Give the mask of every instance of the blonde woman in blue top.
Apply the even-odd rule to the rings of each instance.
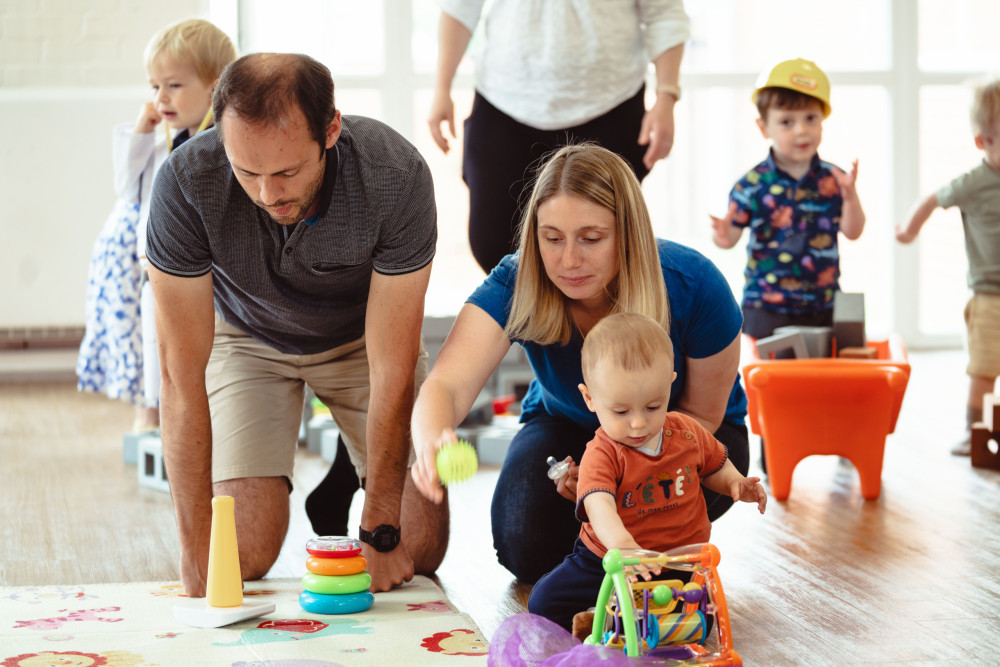
[[[445,498],[434,467],[435,450],[456,438],[454,430],[514,341],[523,346],[536,376],[522,402],[522,427],[511,443],[494,494],[491,516],[497,559],[522,581],[533,582],[557,565],[571,550],[580,528],[574,514],[577,473],[575,468],[555,486],[546,474],[546,457],[579,462],[599,423],[576,388],[582,382],[581,349],[584,337],[599,320],[615,312],[637,312],[651,317],[671,332],[677,368],[669,406],[694,418],[726,445],[731,461],[745,474],[749,458],[745,423],[746,401],[738,376],[741,318],[739,308],[723,276],[709,260],[690,248],[655,238],[638,180],[623,158],[594,144],[566,146],[554,153],[539,171],[522,222],[519,253],[505,257],[464,305],[414,405],[411,428],[417,459],[411,473],[421,492],[439,503]],[[733,499],[706,493],[708,515],[713,520],[730,508]]]

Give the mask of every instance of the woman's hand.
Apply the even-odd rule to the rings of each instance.
[[[444,491],[437,473],[436,460],[438,450],[447,443],[456,442],[458,438],[453,429],[448,428],[443,430],[439,438],[433,442],[422,442],[414,441],[414,446],[416,450],[416,459],[411,468],[411,475],[418,490],[430,500],[436,503],[441,503],[444,498]]]
[[[579,466],[574,463],[572,457],[568,457],[563,461],[569,464],[566,473],[554,481],[558,494],[569,500],[575,504],[577,499],[577,486],[579,475]]]

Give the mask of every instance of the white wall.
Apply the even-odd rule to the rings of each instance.
[[[148,94],[143,59],[144,45],[157,30],[173,21],[194,17],[208,18],[209,0],[174,0],[166,4],[141,0],[0,0],[0,240],[4,260],[0,262],[0,327],[82,326],[88,265],[92,245],[114,202],[111,162],[111,128],[119,122],[133,121]]]

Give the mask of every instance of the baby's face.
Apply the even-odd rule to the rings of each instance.
[[[624,446],[637,447],[655,443],[663,427],[671,392],[671,385],[676,374],[666,358],[655,362],[648,368],[628,372],[612,362],[601,359],[589,374],[590,384],[581,388],[589,409],[595,412],[603,428],[609,437]]]
[[[211,106],[212,86],[201,80],[195,68],[191,63],[175,60],[168,56],[162,55],[150,65],[147,71],[153,94],[153,100],[157,111],[170,126],[176,130],[187,128],[193,133],[197,130]]]
[[[989,167],[996,172],[1000,172],[1000,132],[997,127],[1000,123],[996,123],[990,132],[976,135],[976,144],[984,153],[984,160]]]
[[[817,151],[822,139],[822,129],[823,115],[822,106],[818,101],[814,104],[800,109],[790,109],[772,108],[768,110],[766,120],[758,121],[763,135],[771,141],[779,163],[802,164],[810,162]]]

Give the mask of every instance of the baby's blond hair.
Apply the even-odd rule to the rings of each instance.
[[[633,371],[648,368],[658,359],[667,359],[672,371],[674,360],[673,346],[668,333],[663,326],[648,316],[635,313],[617,313],[605,317],[597,323],[585,337],[581,353],[582,371],[585,383],[589,384],[588,378],[600,361],[605,360],[612,362],[616,367],[626,371]]]
[[[158,31],[147,44],[144,55],[147,70],[160,58],[166,56],[177,61],[191,64],[195,69],[200,80],[207,85],[213,84],[219,77],[223,69],[237,58],[237,51],[229,37],[211,22],[200,19],[188,19],[173,23]]]
[[[975,89],[970,116],[973,132],[978,135],[990,135],[998,130],[997,123],[1000,118],[1000,80],[994,80],[988,83],[979,86]]]

